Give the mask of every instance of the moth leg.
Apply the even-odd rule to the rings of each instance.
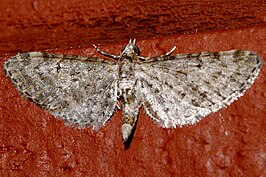
[[[176,48],[176,46],[174,46],[170,51],[165,54],[164,54],[159,57],[166,57],[172,54]]]
[[[155,59],[153,58],[163,58],[168,56],[172,54],[176,48],[176,46],[174,46],[170,51],[165,54],[158,56],[160,57],[149,58],[151,57],[138,56],[138,60],[139,59],[143,61],[151,61]]]
[[[149,61],[151,59],[149,57],[139,56],[138,55],[138,59],[142,60],[143,61]]]
[[[93,45],[97,51],[98,52],[103,55],[107,57],[109,57],[117,60],[121,57],[118,56],[106,53],[101,50],[95,45],[93,43]]]
[[[121,110],[121,106],[122,104],[121,100],[117,100],[117,102],[116,107],[120,110]]]

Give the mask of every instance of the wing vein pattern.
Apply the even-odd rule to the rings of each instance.
[[[23,96],[31,100],[46,109],[55,116],[80,127],[86,126],[90,126],[97,128],[105,124],[112,115],[115,109],[117,100],[117,67],[116,63],[99,58],[90,58],[78,56],[68,56],[57,54],[46,54],[38,52],[32,52],[18,55],[12,58],[5,63],[5,68],[12,81]]]
[[[262,60],[254,53],[247,51],[233,50],[222,52],[206,52],[190,54],[183,54],[161,58],[155,58],[140,64],[136,64],[137,78],[140,83],[140,90],[142,94],[144,109],[149,116],[160,125],[164,127],[172,127],[195,123],[207,115],[229,105],[235,100],[242,95],[247,88],[253,83],[259,72],[262,65]]]

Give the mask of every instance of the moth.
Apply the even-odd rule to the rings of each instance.
[[[140,51],[135,39],[130,41],[122,50],[120,55],[113,55],[104,52],[94,45],[95,49],[102,55],[117,60],[113,61],[100,58],[77,56],[72,56],[34,52],[19,54],[5,62],[4,68],[8,76],[22,96],[42,107],[56,117],[78,127],[91,127],[96,130],[106,124],[120,103],[123,115],[121,129],[123,142],[126,143],[134,131],[140,109],[142,105],[147,115],[160,126],[166,128],[173,128],[196,123],[207,115],[227,106],[243,94],[251,85],[257,77],[263,64],[262,59],[253,52],[242,50],[233,50],[221,52],[206,52],[172,55],[175,48],[163,55],[156,57],[148,57],[140,56]]]

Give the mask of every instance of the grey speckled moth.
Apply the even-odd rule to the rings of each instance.
[[[203,52],[199,53],[171,55],[174,49],[164,55],[152,58],[139,56],[140,52],[134,40],[130,40],[128,44],[123,48],[121,54],[117,56],[105,53],[95,46],[96,50],[105,56],[113,58],[118,62],[106,60],[101,58],[97,58],[77,56],[69,56],[57,54],[51,54],[36,52],[19,54],[10,59],[5,63],[4,67],[8,76],[22,95],[44,108],[56,117],[78,127],[91,126],[95,129],[105,125],[112,115],[117,106],[118,98],[121,102],[123,114],[122,127],[122,136],[125,144],[133,131],[137,121],[140,107],[143,106],[147,114],[158,124],[163,127],[168,128],[196,123],[205,116],[222,108],[227,106],[243,94],[250,86],[258,75],[263,63],[259,56],[249,51],[239,50],[235,50],[220,52]]]

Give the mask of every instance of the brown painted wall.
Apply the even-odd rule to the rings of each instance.
[[[4,54],[12,52],[32,51],[45,49],[64,48],[83,46],[87,46],[93,43],[116,43],[119,41],[125,41],[131,38],[145,39],[153,37],[159,37],[177,34],[182,34],[193,33],[221,29],[231,29],[244,27],[264,24],[266,11],[265,2],[261,0],[227,1],[229,0],[189,0],[177,2],[169,0],[161,1],[136,1],[108,0],[100,1],[92,0],[88,1],[82,0],[76,0],[72,1],[60,0],[33,1],[29,0],[1,0],[0,5],[0,20],[1,24],[0,31],[0,53]]]
[[[125,151],[121,138],[120,127],[122,114],[119,109],[107,124],[98,131],[94,131],[89,128],[81,130],[66,126],[63,122],[55,118],[45,111],[27,100],[20,97],[15,88],[5,76],[3,69],[0,70],[0,176],[131,176],[266,176],[266,120],[266,71],[264,66],[259,77],[245,95],[228,107],[212,114],[193,126],[173,129],[163,129],[159,127],[141,110],[136,132],[133,140],[129,149]],[[127,43],[129,38],[137,38],[143,56],[155,56],[166,52],[174,46],[178,47],[174,53],[187,53],[205,51],[220,51],[234,49],[244,49],[253,51],[259,54],[262,58],[266,58],[266,14],[265,1],[227,1],[223,0],[209,1],[198,0],[184,1],[133,1],[128,2],[116,0],[110,1],[88,1],[80,0],[70,1],[60,0],[56,1],[2,0],[0,4],[0,66],[9,58],[18,52],[37,51],[43,51],[47,49],[52,53],[59,53],[89,56],[99,56],[90,44],[102,44],[101,49],[108,52],[118,54],[122,46]]]

